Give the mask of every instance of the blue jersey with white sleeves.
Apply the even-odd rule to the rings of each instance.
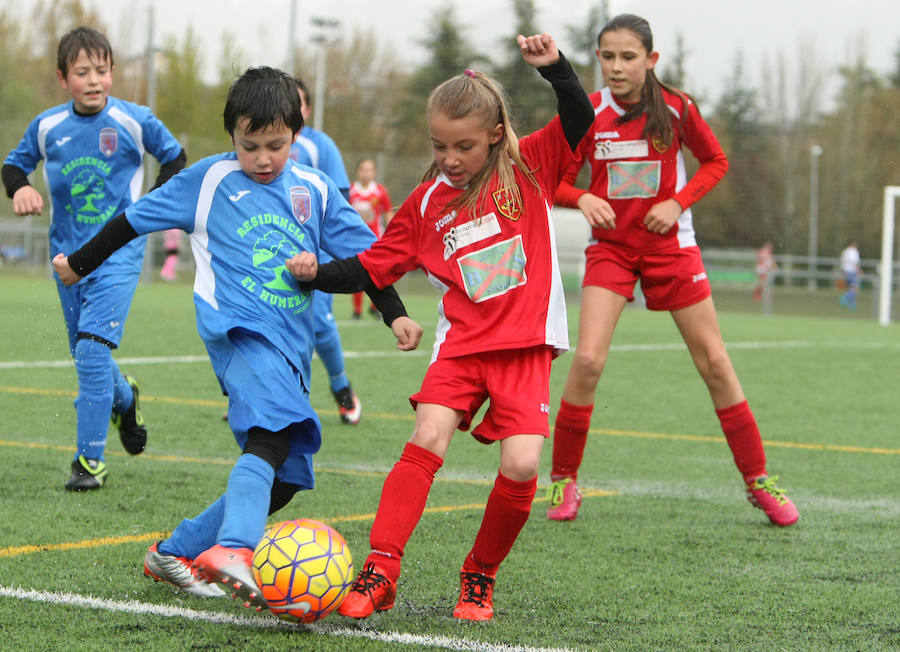
[[[285,259],[304,251],[346,259],[371,246],[375,237],[343,197],[332,180],[318,170],[289,161],[281,174],[268,184],[259,184],[243,173],[234,151],[205,158],[172,177],[164,186],[143,197],[126,211],[126,219],[139,235],[177,227],[189,233],[197,269],[194,287],[197,325],[218,375],[228,361],[216,359],[217,343],[235,328],[259,333],[280,350],[299,372],[308,390],[314,338],[311,295],[304,292],[286,268]]]
[[[141,195],[144,179],[144,153],[152,154],[162,165],[174,160],[183,148],[164,125],[148,108],[109,96],[106,105],[98,114],[82,115],[75,113],[72,101],[44,111],[31,121],[17,147],[4,160],[30,174],[43,159],[43,176],[50,195],[49,209],[51,221],[49,235],[51,260],[57,253],[75,251],[95,235],[110,218],[120,214]],[[141,271],[145,239],[139,238],[114,253],[94,274],[102,275]]]
[[[333,180],[339,189],[345,194],[349,192],[350,184],[339,149],[332,139],[326,134],[313,128],[305,126],[300,132],[297,138],[291,147],[290,157],[299,163],[321,170]]]

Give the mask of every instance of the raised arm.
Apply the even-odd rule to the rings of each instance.
[[[517,39],[523,59],[531,65],[535,66],[543,78],[550,82],[557,96],[557,108],[563,130],[570,149],[574,152],[594,120],[593,107],[574,70],[563,54],[558,50],[552,37],[548,33],[527,37],[519,35]]]

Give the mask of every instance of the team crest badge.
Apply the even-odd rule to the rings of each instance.
[[[99,146],[101,153],[108,157],[112,156],[117,150],[118,138],[116,129],[111,127],[106,127],[100,130],[100,137]]]
[[[662,139],[659,135],[654,135],[651,139],[651,143],[654,149],[661,154],[665,152],[669,147]]]
[[[308,189],[302,186],[295,186],[290,188],[292,211],[295,218],[302,224],[306,222],[311,217],[311,197]]]
[[[521,208],[514,194],[507,186],[491,193],[499,213],[505,217],[513,221],[517,221],[521,214]]]

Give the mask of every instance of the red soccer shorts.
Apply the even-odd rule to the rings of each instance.
[[[634,300],[633,290],[637,281],[641,281],[641,289],[646,299],[648,310],[670,311],[691,306],[711,295],[711,289],[698,246],[642,253],[625,251],[621,247],[604,242],[598,242],[589,246],[586,251],[586,269],[582,285],[602,287],[625,297],[630,301]]]
[[[518,434],[539,434],[549,438],[549,387],[552,353],[549,347],[539,346],[520,350],[490,351],[467,356],[435,360],[428,368],[420,390],[409,398],[414,408],[420,403],[432,403],[442,405],[465,413],[459,429],[468,430],[474,418],[486,400],[491,399],[481,421],[471,433],[481,443],[488,443]]]

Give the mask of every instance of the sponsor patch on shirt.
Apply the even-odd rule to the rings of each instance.
[[[461,257],[457,261],[461,274],[464,287],[469,297],[477,303],[499,296],[527,282],[525,268],[527,260],[525,254],[521,234],[515,237]]]
[[[451,228],[443,235],[444,251],[444,260],[448,260],[456,251],[464,247],[481,241],[497,234],[501,231],[496,214],[492,213]]]
[[[649,148],[646,140],[643,139],[639,140],[621,141],[605,140],[596,142],[594,156],[596,160],[614,159],[641,158],[647,157],[649,153]]]
[[[608,186],[608,197],[613,199],[636,198],[647,198],[657,196],[660,183],[660,161],[619,161],[607,164]]]

